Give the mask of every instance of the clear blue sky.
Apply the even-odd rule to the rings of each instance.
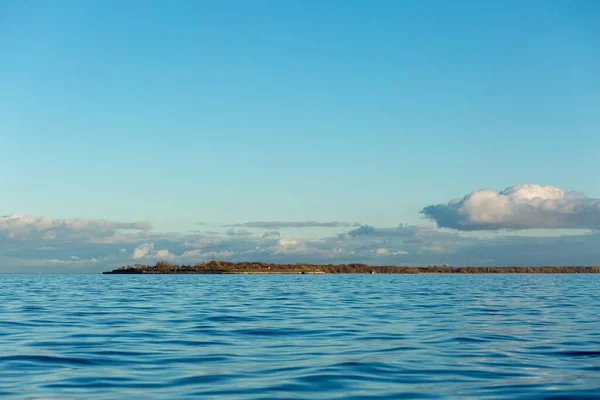
[[[419,223],[423,206],[447,201],[480,188],[500,189],[522,183],[547,184],[600,197],[600,182],[597,178],[600,138],[600,3],[593,1],[233,1],[0,1],[0,214],[16,213],[60,217],[105,218],[121,221],[149,220],[162,230],[191,230],[195,221],[235,222],[284,220],[353,221],[381,226]]]

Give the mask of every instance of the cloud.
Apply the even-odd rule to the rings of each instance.
[[[363,225],[340,236],[346,235],[354,238],[367,237],[405,237],[412,236],[421,231],[430,229],[430,226],[405,226],[401,225],[395,228],[377,228],[367,225]]]
[[[378,248],[375,252],[375,254],[379,256],[381,255],[385,255],[389,254],[389,251],[387,249],[383,248]]]
[[[143,243],[134,249],[131,258],[135,260],[144,259],[142,258],[150,259],[148,258],[157,259],[176,258],[177,256],[173,254],[167,249],[155,250],[155,243]]]
[[[72,256],[70,260],[63,260],[57,259],[43,260],[42,259],[43,263],[55,264],[59,264],[74,265],[92,263],[98,263],[99,261],[98,259],[94,258],[86,260],[83,260],[75,256]]]
[[[300,240],[287,237],[283,237],[285,238],[281,238],[278,243],[280,247],[292,247],[301,245],[302,243]]]
[[[223,250],[212,255],[216,258],[228,259],[229,258],[235,255],[235,253],[231,251],[225,250]]]
[[[227,250],[215,251],[204,251],[201,249],[188,250],[178,254],[167,249],[155,250],[155,243],[145,243],[135,248],[131,259],[139,260],[142,259],[153,261],[168,259],[172,261],[188,262],[191,261],[193,262],[202,260],[215,258],[224,260],[236,255],[234,251]]]
[[[533,229],[600,229],[600,199],[589,198],[580,193],[567,191],[553,186],[542,186],[534,184],[525,184],[510,187],[500,192],[488,190],[480,190],[472,192],[461,199],[456,199],[445,204],[429,205],[420,212],[428,218],[435,221],[439,227],[466,231],[479,230],[493,230],[508,229],[512,230]]]
[[[598,263],[597,257],[600,246],[600,235],[576,229],[573,236],[535,236],[537,232],[504,232],[468,232],[437,229],[432,225],[384,227],[366,226],[350,227],[346,233],[320,236],[281,236],[278,231],[268,231],[263,235],[225,235],[221,232],[212,234],[172,234],[160,232],[133,234],[124,242],[118,235],[100,241],[97,236],[66,234],[61,233],[51,242],[36,233],[28,233],[17,240],[8,238],[6,230],[0,232],[0,272],[99,272],[136,262],[149,264],[162,260],[183,264],[193,264],[214,258],[226,261],[252,261],[290,263],[360,263],[390,265],[431,265],[435,264],[504,266],[509,265],[593,265]],[[23,234],[14,229],[10,232]]]
[[[180,255],[175,257],[179,259],[193,259],[197,261],[203,259],[213,258],[221,260],[226,260],[236,255],[236,253],[232,251],[226,250],[215,252],[203,252],[199,249],[195,249],[197,250],[186,251]]]
[[[292,256],[297,257],[299,256],[320,258],[321,260],[331,258],[335,253],[334,249],[324,249],[319,246],[319,241],[311,241],[288,237],[283,237],[278,241],[276,246],[272,246],[265,249],[266,252],[271,256]]]
[[[172,255],[169,251],[169,250],[164,249],[162,250],[157,251],[156,256],[156,257],[163,258],[167,258],[172,257]]]
[[[376,229],[374,227],[367,225],[363,225],[358,228],[351,231],[347,233],[349,235],[354,237],[358,236],[367,235],[375,233]]]
[[[183,246],[189,248],[200,249],[212,247],[216,246],[223,242],[225,239],[221,238],[217,236],[202,236],[192,239],[194,240],[187,240],[183,242]]]
[[[134,249],[132,255],[132,259],[140,259],[148,255],[154,248],[154,243],[145,243],[140,245]]]
[[[73,219],[55,219],[49,216],[37,217],[28,215],[14,214],[0,217],[0,234],[4,234],[6,238],[18,240],[63,240],[72,239],[91,240],[111,237],[123,230],[148,231],[152,229],[151,223],[146,221],[129,223],[125,222],[118,222],[106,220],[97,220],[77,218]]]
[[[231,236],[251,236],[254,234],[246,229],[240,229],[236,230],[232,228],[231,228],[226,231],[226,235]]]
[[[262,239],[264,240],[268,240],[279,239],[281,236],[280,232],[276,231],[267,231],[262,235]]]
[[[227,227],[235,227],[258,228],[266,229],[289,228],[315,228],[313,227],[326,228],[353,227],[362,225],[358,223],[334,221],[329,222],[307,221],[255,221],[253,222],[248,222],[239,224],[227,225]]]
[[[58,268],[69,271],[77,270],[82,267],[89,267],[100,263],[104,260],[95,258],[87,259],[82,259],[76,256],[72,256],[67,259],[60,259],[56,258],[48,259],[24,259],[19,261],[19,269],[12,269],[10,268],[6,271],[20,272],[25,271],[48,272],[54,272],[56,267]]]
[[[375,250],[375,254],[378,256],[392,256],[406,255],[411,254],[405,251],[391,251],[385,248],[379,248]]]

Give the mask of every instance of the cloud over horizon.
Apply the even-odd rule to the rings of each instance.
[[[464,231],[489,230],[560,229],[600,229],[600,199],[590,198],[578,192],[569,192],[563,189],[551,186],[543,186],[535,184],[524,184],[509,187],[503,191],[499,192],[485,189],[472,192],[460,199],[456,199],[444,204],[431,205],[422,209],[421,213],[435,222],[442,228],[450,228]]]
[[[323,228],[352,227],[357,227],[362,225],[360,223],[335,221],[324,222],[314,221],[253,221],[238,224],[226,225],[226,227],[235,227],[258,228],[267,229],[290,228],[312,228],[316,227]]]
[[[0,272],[98,272],[133,263],[153,263],[160,260],[186,264],[192,264],[214,258],[226,261],[254,261],[280,263],[364,263],[378,265],[425,265],[434,264],[504,266],[509,265],[598,265],[599,229],[589,231],[577,230],[573,236],[522,235],[517,232],[495,233],[478,232],[466,233],[484,227],[489,230],[529,228],[544,226],[561,227],[574,225],[565,221],[586,221],[590,227],[597,205],[597,200],[556,188],[533,185],[519,185],[501,192],[477,191],[445,205],[440,205],[428,215],[444,227],[461,227],[454,230],[437,229],[434,225],[399,225],[395,227],[378,227],[351,223],[325,222],[316,224],[331,226],[351,225],[341,233],[331,233],[318,236],[308,230],[283,235],[278,230],[266,229],[261,233],[240,227],[221,232],[198,232],[192,233],[150,232],[152,224],[144,222],[127,223],[103,220],[61,219],[15,215],[0,217]],[[290,222],[288,225],[306,227],[313,222]],[[441,208],[447,219],[442,219],[436,214]],[[261,226],[280,225],[283,223],[271,222]]]
[[[152,225],[149,221],[133,222],[119,222],[100,219],[85,219],[81,218],[67,219],[55,219],[48,216],[38,217],[27,215],[13,214],[0,217],[0,233],[3,233],[7,238],[22,240],[54,240],[77,239],[86,240],[101,239],[113,236],[120,230],[148,231],[152,229]]]
[[[246,229],[239,229],[229,228],[225,233],[226,235],[231,236],[251,236],[254,234]]]

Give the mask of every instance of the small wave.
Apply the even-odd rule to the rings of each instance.
[[[79,358],[59,357],[53,356],[31,355],[14,355],[10,356],[0,356],[0,362],[28,362],[38,364],[60,364],[83,365],[94,365],[94,362],[86,359]]]
[[[541,276],[362,276],[328,276],[309,278],[294,276],[69,276],[0,275],[0,287],[25,288],[3,297],[0,303],[0,395],[3,399],[40,398],[214,398],[235,399],[300,398],[389,399],[412,398],[523,398],[527,399],[600,398],[600,336],[595,328],[600,301],[600,276],[590,276],[583,280],[571,275]]]

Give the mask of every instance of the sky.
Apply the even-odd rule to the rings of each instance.
[[[561,1],[326,1],[90,1],[26,1],[0,0],[0,272],[97,272],[123,264],[164,259],[189,263],[211,258],[289,262],[365,262],[377,264],[422,265],[446,263],[476,265],[600,264],[600,184],[597,175],[600,150],[600,4],[591,0]]]

